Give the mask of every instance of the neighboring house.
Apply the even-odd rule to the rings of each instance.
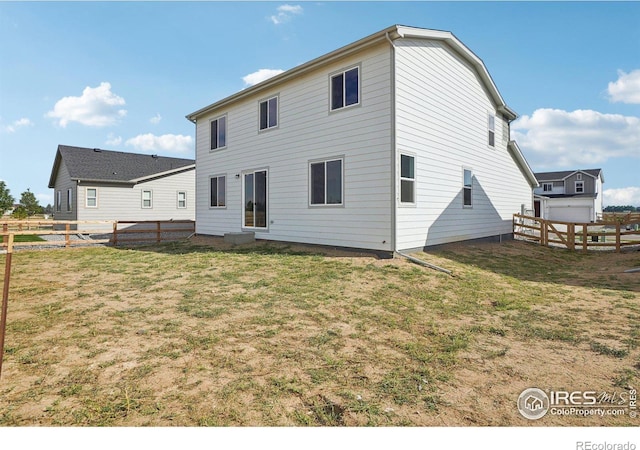
[[[604,177],[601,169],[590,169],[588,170],[578,170],[547,172],[541,172],[535,174],[540,186],[534,189],[534,207],[536,217],[552,220],[583,223],[595,222],[602,217],[603,209],[603,189]]]
[[[515,142],[510,141],[509,123],[517,117],[503,100],[482,61],[449,32],[399,26],[393,26],[260,83],[203,108],[187,116],[196,126],[196,233],[219,236],[231,232],[254,231],[256,238],[390,251],[413,249],[443,243],[512,234],[512,214],[533,207],[532,187],[538,183]]]
[[[59,145],[56,154],[48,187],[54,189],[54,216],[56,220],[79,220],[83,221],[108,220],[138,221],[151,220],[195,220],[195,160],[183,159]]]

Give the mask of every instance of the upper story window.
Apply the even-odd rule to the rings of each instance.
[[[495,147],[495,115],[491,114],[489,114],[488,119],[488,145],[492,147]]]
[[[400,199],[401,203],[415,203],[415,157],[409,155],[401,154],[400,159]]]
[[[584,193],[584,182],[582,181],[576,181],[575,184],[575,192],[578,193]]]
[[[579,181],[583,180],[582,179],[582,175],[583,174],[579,173],[576,175],[576,179]]]
[[[472,171],[469,169],[463,169],[463,207],[472,207],[472,203],[473,175]]]
[[[546,192],[551,192],[553,189],[553,184],[551,183],[543,183],[543,191]]]
[[[220,149],[226,147],[226,134],[227,130],[226,123],[226,116],[222,116],[218,118],[211,121],[211,150]]]
[[[360,95],[359,88],[360,84],[359,79],[359,67],[355,67],[331,76],[331,110],[335,110],[349,106],[356,105],[358,104]]]
[[[264,129],[274,128],[278,126],[278,97],[276,96],[260,102],[260,130],[266,130]]]

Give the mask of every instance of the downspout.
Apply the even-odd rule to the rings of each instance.
[[[391,120],[390,128],[391,134],[390,138],[391,142],[391,205],[391,248],[394,253],[397,252],[397,176],[397,172],[396,125],[396,103],[395,92],[396,88],[395,81],[395,73],[396,69],[395,64],[395,46],[388,31],[385,36],[391,47],[391,59],[390,64],[391,68],[390,93],[390,122]]]

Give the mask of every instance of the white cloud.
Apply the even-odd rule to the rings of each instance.
[[[277,10],[277,14],[269,17],[270,20],[276,25],[282,24],[287,22],[291,20],[292,16],[299,15],[303,13],[303,8],[299,5],[292,5],[286,4],[278,7]]]
[[[247,75],[242,78],[246,86],[252,86],[284,72],[284,70],[278,69],[261,69],[253,73]]]
[[[554,109],[538,109],[530,116],[523,116],[512,124],[513,138],[517,140],[530,163],[537,170],[541,168],[579,167],[601,164],[610,158],[627,157],[640,157],[640,117],[606,114],[591,110],[578,110],[570,112]]]
[[[8,125],[2,127],[0,130],[7,133],[13,133],[17,131],[18,129],[29,126],[33,126],[34,124],[27,118],[22,118],[15,121]]]
[[[614,206],[624,206],[628,205],[640,207],[640,187],[625,187],[627,188],[607,189],[603,190],[603,201],[605,206],[611,205]]]
[[[49,111],[45,116],[56,119],[59,125],[64,128],[70,122],[77,122],[83,125],[97,127],[109,126],[115,124],[118,120],[126,115],[126,110],[119,108],[125,104],[125,100],[117,95],[111,92],[111,84],[107,82],[102,82],[98,87],[92,88],[87,86],[80,97],[64,97],[57,101],[52,111]]]
[[[162,119],[161,115],[158,112],[158,114],[150,119],[149,120],[150,123],[155,124],[159,124]]]
[[[121,136],[117,136],[116,137],[114,133],[109,133],[107,137],[107,141],[105,141],[105,144],[109,146],[117,146],[121,145],[122,141],[122,137]]]
[[[624,71],[618,71],[618,80],[614,82],[609,82],[607,90],[610,102],[621,102],[631,104],[640,104],[640,69],[637,69],[629,73],[625,73]]]
[[[124,143],[140,151],[162,151],[174,153],[185,153],[193,150],[193,139],[191,136],[168,134],[157,136],[150,133],[146,133],[129,139]]]

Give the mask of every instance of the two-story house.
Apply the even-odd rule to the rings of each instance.
[[[535,215],[544,219],[561,221],[583,223],[595,222],[602,217],[603,207],[603,189],[604,177],[601,169],[590,169],[586,170],[576,170],[534,173],[540,185],[534,189],[534,203]]]
[[[511,235],[512,214],[533,207],[532,187],[538,183],[516,143],[510,140],[509,125],[517,115],[504,101],[482,61],[450,32],[400,26],[392,26],[292,69],[187,115],[196,126],[196,233],[214,235],[245,231],[255,232],[255,238],[380,250],[392,252],[463,240]]]

